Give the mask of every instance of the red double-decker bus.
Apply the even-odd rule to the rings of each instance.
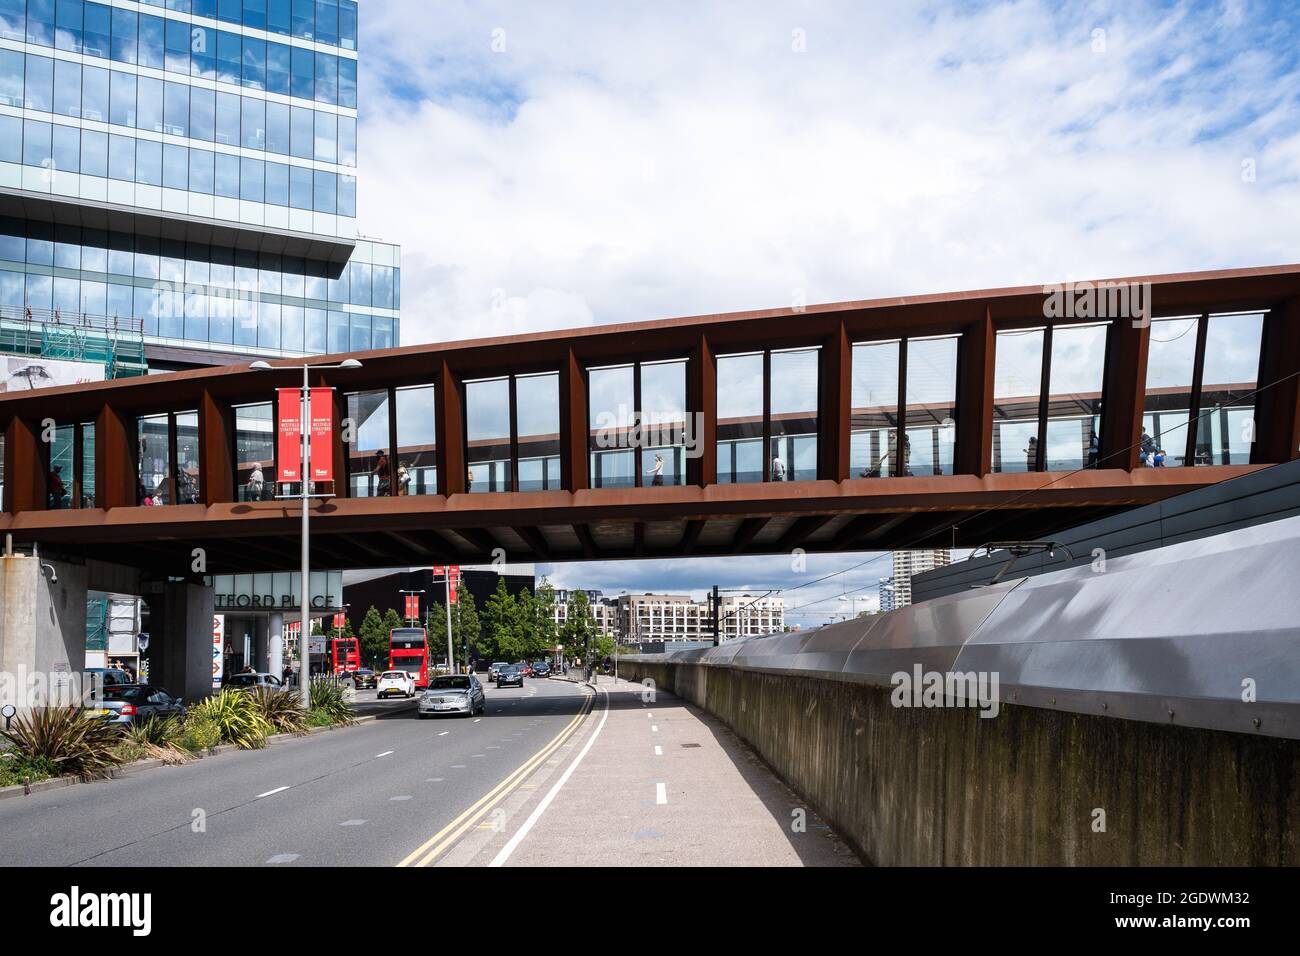
[[[418,689],[428,686],[428,654],[426,629],[419,627],[401,627],[390,630],[390,656],[389,669],[405,671],[413,675]]]
[[[336,674],[354,672],[360,668],[359,641],[356,637],[350,638],[337,638],[329,640],[329,659],[331,664],[332,672]]]

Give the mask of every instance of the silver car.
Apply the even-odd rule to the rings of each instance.
[[[431,715],[447,713],[456,713],[468,716],[485,713],[485,696],[482,685],[474,675],[445,675],[432,678],[420,698],[418,706],[418,718],[423,719]]]

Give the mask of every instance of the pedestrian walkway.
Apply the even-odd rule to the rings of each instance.
[[[529,800],[509,808],[509,816],[475,840],[471,859],[467,845],[455,862],[523,866],[606,865],[854,866],[859,862],[846,845],[725,726],[682,699],[660,692],[651,701],[641,685],[601,676],[594,707],[582,730],[539,772]]]

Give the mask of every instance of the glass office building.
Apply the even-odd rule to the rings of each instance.
[[[135,325],[152,360],[187,355],[180,364],[203,364],[195,352],[210,351],[214,362],[236,355],[291,355],[393,346],[399,342],[400,258],[397,246],[357,238],[357,3],[352,0],[130,0],[0,0],[0,316],[68,322],[98,317]]]

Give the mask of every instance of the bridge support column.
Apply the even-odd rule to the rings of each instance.
[[[266,617],[259,616],[254,619],[253,638],[253,663],[256,670],[263,672],[270,672],[269,663],[269,623]]]
[[[0,556],[0,704],[14,703],[21,713],[32,707],[75,702],[80,679],[73,676],[85,668],[87,575],[84,567],[25,555]]]
[[[187,703],[194,703],[212,693],[212,639],[215,593],[212,587],[184,582],[166,582],[158,585],[147,596],[151,612],[151,639],[148,654],[150,666],[150,680],[163,686],[174,696],[183,697]]]
[[[268,661],[266,671],[278,677],[282,677],[284,640],[283,633],[283,615],[279,613],[273,613],[266,619],[267,625]]]

